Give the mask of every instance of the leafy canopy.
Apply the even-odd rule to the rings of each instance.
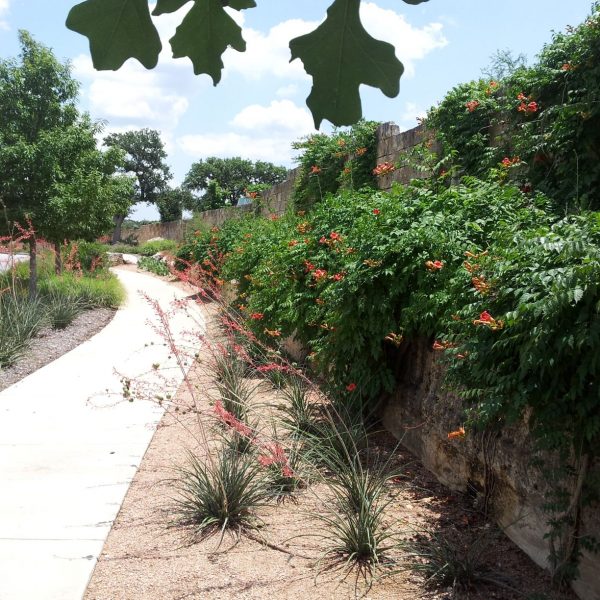
[[[111,134],[104,139],[104,144],[109,147],[117,148],[126,153],[122,171],[136,176],[135,192],[131,204],[142,202],[155,203],[167,188],[167,183],[172,177],[170,170],[165,161],[167,155],[158,131],[150,129],[143,129]]]
[[[263,161],[252,161],[238,157],[227,158],[209,157],[193,164],[185,179],[183,187],[193,192],[200,192],[204,193],[198,204],[199,209],[216,208],[223,205],[226,201],[233,205],[235,205],[246,189],[253,184],[265,184],[274,185],[284,180],[288,169]]]
[[[307,101],[317,128],[325,118],[337,126],[354,124],[363,116],[358,88],[363,84],[378,88],[387,96],[394,97],[399,93],[399,81],[404,69],[402,64],[395,55],[393,45],[372,38],[363,26],[359,12],[361,0],[334,0],[327,12],[327,19],[314,31],[290,41],[291,60],[299,59],[303,62],[306,72],[313,77],[313,87]],[[72,8],[67,19],[67,27],[89,38],[91,54],[95,68],[99,70],[118,70],[128,58],[134,58],[147,68],[155,68],[162,46],[158,33],[152,21],[147,0],[85,0]],[[193,0],[193,5],[180,24],[170,42],[174,58],[190,57],[195,74],[209,74],[215,85],[220,81],[223,67],[222,55],[228,47],[240,52],[246,51],[246,44],[240,28],[225,9],[243,10],[256,7],[255,0]],[[158,0],[152,14],[156,16],[177,11],[191,0]],[[429,0],[404,0],[406,4],[416,5]]]

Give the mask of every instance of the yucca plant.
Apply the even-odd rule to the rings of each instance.
[[[26,352],[29,342],[39,331],[43,326],[45,321],[43,307],[38,299],[29,299],[23,296],[6,293],[0,297],[0,367],[5,367],[13,363]]]
[[[357,568],[357,579],[360,574],[369,579],[378,565],[385,562],[386,553],[395,547],[393,540],[398,534],[384,522],[385,511],[391,501],[386,484],[392,476],[388,463],[384,463],[372,469],[363,466],[361,458],[357,455],[346,464],[339,460],[339,455],[334,454],[331,466],[337,470],[324,480],[331,493],[331,499],[325,512],[319,512],[312,516],[322,523],[321,531],[313,535],[324,542],[325,549],[320,561],[341,562],[346,569]]]
[[[271,495],[265,479],[263,469],[253,454],[240,453],[227,448],[220,448],[218,452],[204,460],[193,454],[189,454],[188,465],[180,470],[180,475],[177,485],[179,494],[175,500],[175,508],[177,515],[177,524],[190,527],[196,537],[202,538],[217,532],[223,536],[226,530],[240,530],[256,528],[259,522],[255,510],[266,503]]]
[[[318,428],[317,422],[319,417],[319,411],[317,406],[309,400],[308,388],[305,382],[299,377],[293,375],[288,378],[288,384],[283,388],[282,393],[284,403],[279,405],[278,408],[283,414],[280,420],[283,425],[291,432],[292,436],[297,437],[307,434],[313,434],[317,432]]]
[[[69,326],[73,321],[85,308],[83,301],[78,297],[69,295],[65,295],[58,293],[50,293],[45,300],[47,319],[53,329],[63,329]]]
[[[247,420],[248,404],[255,390],[256,385],[253,387],[244,377],[246,368],[243,362],[238,359],[236,355],[226,350],[216,353],[213,366],[217,389],[224,409],[233,415],[239,420],[244,422]]]
[[[406,565],[410,569],[424,575],[428,584],[434,587],[444,588],[451,587],[453,591],[464,591],[474,588],[478,584],[490,584],[517,592],[511,585],[508,578],[493,568],[493,549],[496,536],[490,532],[485,532],[469,540],[459,539],[456,533],[443,533],[425,530],[416,534],[414,540],[401,543],[404,550],[408,551]]]

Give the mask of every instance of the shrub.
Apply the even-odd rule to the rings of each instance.
[[[260,339],[270,341],[269,332],[276,332],[282,337],[293,335],[312,350],[311,362],[333,382],[338,392],[348,400],[359,394],[374,398],[393,388],[396,346],[404,338],[431,336],[440,329],[444,314],[456,308],[446,287],[454,272],[461,269],[465,250],[486,247],[501,235],[510,222],[522,229],[552,219],[545,211],[548,203],[541,195],[530,199],[515,188],[469,179],[458,187],[436,191],[422,186],[397,187],[392,194],[380,192],[347,192],[328,198],[305,217],[290,215],[276,222],[257,218],[244,231],[237,222],[230,231],[225,225],[214,240],[218,249],[233,248],[225,253],[223,277],[239,281],[240,301],[251,328]],[[426,263],[440,260],[444,268],[432,271]],[[239,235],[237,245],[229,239],[232,231]],[[263,315],[260,320],[251,319],[252,315]]]
[[[115,253],[130,254],[138,254],[139,250],[138,246],[125,244],[117,244],[113,245],[106,245],[105,248],[107,252]]]
[[[178,246],[178,242],[171,240],[165,239],[161,240],[149,241],[142,244],[137,248],[137,253],[146,256],[152,256],[160,252],[167,252],[174,253]]]
[[[582,24],[563,33],[554,33],[552,41],[544,47],[536,64],[529,68],[520,68],[497,82],[479,80],[453,88],[439,106],[430,111],[427,121],[443,144],[445,153],[457,152],[456,160],[468,175],[485,175],[493,168],[499,175],[519,181],[519,185],[543,191],[569,212],[600,208],[600,167],[598,163],[600,144],[600,108],[597,91],[600,86],[600,3],[595,1],[589,18]],[[502,164],[503,157],[515,162]]]
[[[329,194],[335,193],[341,189],[359,189],[365,187],[375,188],[375,180],[372,173],[376,159],[376,130],[379,123],[368,121],[361,121],[349,129],[336,129],[331,136],[320,133],[311,135],[292,146],[303,151],[299,161],[300,172],[296,180],[293,198],[295,210],[307,211]]]
[[[71,268],[75,270],[80,269],[87,273],[105,270],[109,267],[106,256],[106,245],[94,242],[75,241],[68,244],[62,248],[62,257],[66,268]]]
[[[61,277],[53,276],[39,280],[39,292],[41,296],[54,295],[66,296],[75,299],[85,308],[116,308],[125,300],[125,292],[116,276],[106,273],[99,277],[83,277],[68,273],[64,273]]]
[[[167,264],[160,260],[150,257],[142,256],[138,262],[138,267],[139,269],[148,271],[160,276],[167,276],[170,274],[170,270]]]

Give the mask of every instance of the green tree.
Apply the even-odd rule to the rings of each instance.
[[[273,185],[284,180],[287,174],[287,169],[268,162],[259,161],[255,162],[238,157],[226,158],[210,157],[192,165],[185,179],[183,186],[192,192],[205,192],[198,200],[198,209],[203,210],[210,208],[217,208],[227,203],[235,205],[248,186],[255,184],[266,184]]]
[[[136,182],[134,192],[129,205],[128,210],[115,215],[114,220],[115,227],[113,235],[113,243],[120,241],[122,223],[127,216],[129,209],[137,203],[143,202],[156,204],[161,196],[167,189],[167,183],[172,177],[169,166],[165,162],[167,155],[159,132],[151,129],[142,129],[128,132],[110,134],[104,139],[104,144],[109,147],[120,148],[125,154],[125,159],[121,170],[125,173],[129,173],[135,176]]]
[[[59,158],[49,149],[60,147],[64,133],[78,127],[77,123],[79,115],[76,106],[79,84],[72,78],[70,66],[59,62],[48,48],[37,42],[26,31],[19,31],[21,51],[18,59],[0,60],[0,178],[0,196],[6,212],[8,226],[29,219],[35,228],[41,228],[44,206],[58,182],[67,181],[68,171],[62,171]],[[30,294],[35,295],[37,288],[37,248],[35,236],[30,236]]]
[[[183,209],[192,210],[195,206],[195,200],[190,191],[180,187],[167,189],[157,200],[157,207],[159,211],[161,222],[166,222],[175,221],[181,219]]]
[[[396,56],[392,45],[373,38],[364,28],[360,18],[360,0],[334,0],[328,10],[326,19],[312,32],[290,41],[291,60],[298,58],[303,62],[306,72],[313,77],[313,86],[307,101],[317,128],[324,118],[338,126],[351,125],[360,120],[362,113],[359,86],[363,84],[378,88],[389,98],[399,94],[399,80],[405,68]],[[93,61],[95,68],[113,70],[120,68],[128,58],[135,58],[148,68],[155,68],[162,47],[158,33],[152,21],[147,0],[85,0],[72,8],[67,19],[67,27],[88,37]],[[226,11],[225,7],[240,10],[256,7],[255,0],[194,0],[194,4],[170,41],[174,58],[189,57],[193,64],[195,75],[203,73],[210,75],[215,85],[220,81],[223,67],[222,54],[228,47],[243,53],[246,47],[241,28]],[[190,0],[157,0],[153,14],[160,15],[177,11]],[[429,0],[404,0],[406,4],[416,5]]]

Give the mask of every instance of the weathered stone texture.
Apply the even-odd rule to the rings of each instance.
[[[525,421],[493,432],[470,433],[464,438],[448,439],[448,433],[459,428],[464,420],[463,404],[459,398],[442,390],[443,368],[436,359],[429,340],[419,340],[408,345],[402,357],[402,364],[398,372],[399,385],[383,413],[384,424],[402,443],[419,457],[430,471],[444,484],[453,489],[472,494],[481,508],[488,509],[508,536],[540,566],[548,568],[549,545],[544,537],[548,530],[549,514],[542,509],[553,484],[548,475],[557,463],[557,457],[549,453],[537,453]],[[572,585],[577,594],[584,600],[600,600],[599,556],[584,551],[580,565],[580,578]],[[600,512],[597,505],[583,510],[581,533],[600,539]],[[591,470],[600,477],[600,464],[595,464]]]

